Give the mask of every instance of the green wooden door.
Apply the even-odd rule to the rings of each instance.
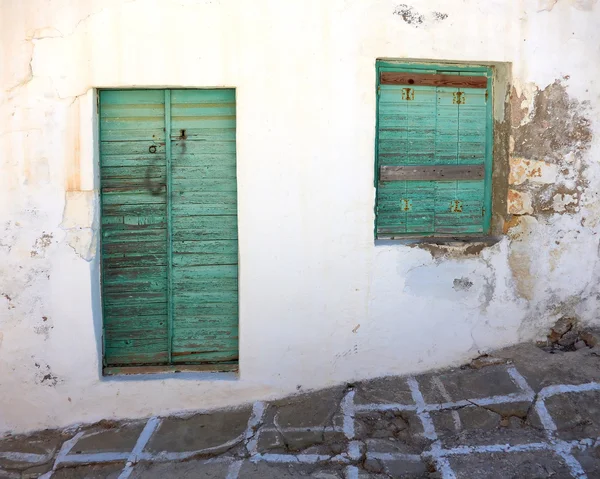
[[[108,90],[100,92],[100,156],[102,223],[102,270],[104,330],[104,365],[111,366],[188,364],[233,365],[238,359],[237,214],[235,131],[235,91],[230,89],[213,90]]]
[[[414,70],[383,63],[378,67],[377,170],[376,236],[380,238],[400,238],[410,236],[447,236],[484,234],[489,230],[491,198],[491,104],[488,100],[491,83],[487,69],[463,72],[448,72],[437,70]],[[462,87],[443,86],[444,83],[474,84],[478,87]]]

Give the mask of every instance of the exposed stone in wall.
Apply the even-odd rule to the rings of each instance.
[[[520,185],[527,181],[534,183],[546,184],[550,184],[555,182],[558,172],[558,165],[542,161],[525,159],[516,157],[512,157],[510,160],[510,170],[509,183],[512,185]]]
[[[527,93],[525,89],[519,94],[514,87],[511,97],[512,123],[512,156],[510,162],[511,171],[509,181],[513,189],[509,193],[509,214],[573,213],[577,211],[582,193],[588,185],[584,173],[583,153],[589,148],[592,137],[590,121],[586,116],[587,105],[569,97],[564,83],[568,77],[562,80],[557,80],[542,90],[534,90],[531,111],[527,109]],[[531,205],[527,204],[530,197]]]
[[[527,192],[520,192],[516,190],[510,189],[508,192],[508,213],[518,215],[529,214],[533,213],[532,202],[531,195]]]

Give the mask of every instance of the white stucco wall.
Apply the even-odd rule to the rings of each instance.
[[[518,217],[512,231],[500,242],[471,257],[434,257],[426,250],[400,245],[375,245],[373,237],[375,102],[375,59],[381,57],[512,63],[513,83],[525,109],[531,107],[536,91],[560,80],[587,118],[600,117],[600,5],[594,0],[413,0],[407,8],[389,0],[0,0],[0,429],[17,431],[99,420],[104,417],[132,417],[230,405],[371,376],[410,373],[462,362],[484,351],[537,337],[561,314],[577,315],[582,322],[598,325],[600,208],[599,192],[600,123],[592,119],[593,138],[581,154],[580,196],[575,210],[561,211],[561,195],[554,210]],[[221,376],[163,376],[146,380],[101,378],[98,339],[100,324],[96,219],[97,212],[95,87],[237,87],[240,280],[240,378],[231,380]],[[468,288],[455,287],[455,278],[474,283]],[[393,13],[408,9],[415,18]]]

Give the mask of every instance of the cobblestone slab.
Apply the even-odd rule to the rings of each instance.
[[[135,422],[103,422],[71,431],[46,431],[26,436],[6,437],[0,440],[0,478],[166,478],[276,479],[313,477],[322,479],[409,478],[449,479],[514,478],[600,478],[600,383],[597,379],[600,361],[592,349],[559,355],[547,353],[533,346],[523,345],[497,354],[512,361],[480,360],[469,367],[406,378],[392,377],[373,380],[236,409],[179,417],[152,418]],[[542,358],[549,358],[550,371],[545,370]],[[566,374],[574,370],[577,361],[577,375]]]

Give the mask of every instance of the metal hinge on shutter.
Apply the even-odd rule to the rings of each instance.
[[[453,93],[453,104],[465,104],[465,93],[463,92],[457,92]]]
[[[409,101],[414,100],[414,89],[412,88],[402,88],[402,99],[405,100]]]

